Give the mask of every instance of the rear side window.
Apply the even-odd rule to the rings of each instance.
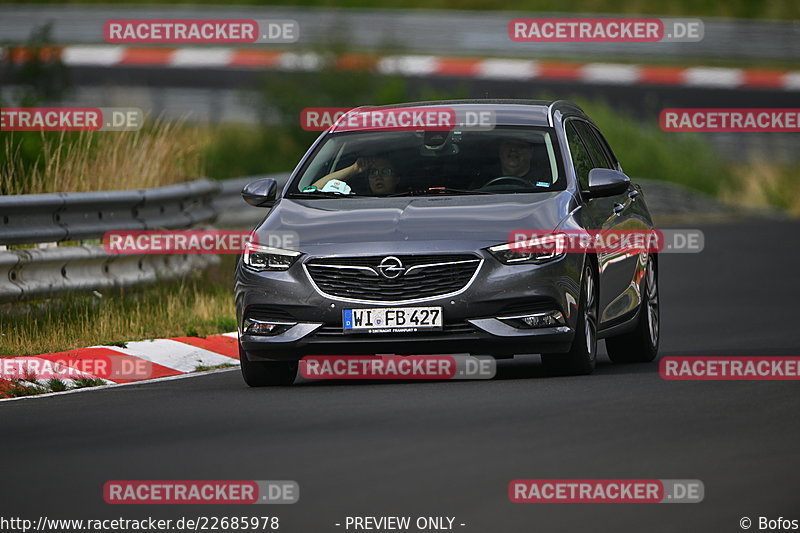
[[[598,135],[594,132],[592,127],[586,123],[581,121],[572,121],[575,125],[579,133],[591,155],[594,164],[594,168],[600,168],[613,169],[615,168],[609,156],[599,140]]]
[[[608,158],[611,162],[612,168],[616,169],[619,167],[619,163],[614,153],[609,144],[601,132],[597,128],[593,127],[591,129],[594,134],[603,148]]]
[[[575,126],[577,121],[571,120],[566,123],[565,131],[571,154],[572,160],[580,187],[582,191],[588,190],[588,176],[589,172],[594,166],[591,158]]]

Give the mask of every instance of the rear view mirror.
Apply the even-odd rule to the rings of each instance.
[[[277,181],[271,178],[263,178],[247,184],[243,189],[241,194],[244,200],[250,205],[257,207],[272,207],[276,201],[277,193]]]
[[[588,197],[593,198],[615,196],[626,192],[630,185],[630,179],[623,173],[615,170],[602,168],[595,168],[590,171],[588,177]]]

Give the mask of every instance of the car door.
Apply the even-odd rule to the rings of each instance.
[[[599,272],[599,290],[600,324],[608,324],[636,309],[639,301],[638,293],[634,288],[638,256],[618,251],[601,251],[597,253]],[[566,133],[582,192],[588,190],[588,172],[593,168],[619,169],[615,159],[594,126],[580,119],[569,119],[566,125]],[[600,198],[586,198],[582,217],[586,229],[606,232],[624,230],[641,229],[641,224],[632,219],[629,208],[632,201],[629,191],[616,196]]]

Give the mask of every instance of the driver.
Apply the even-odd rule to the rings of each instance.
[[[534,169],[532,162],[534,151],[534,144],[515,137],[504,137],[498,146],[498,157],[500,165],[500,173],[489,179],[481,184],[473,182],[472,188],[492,187],[496,184],[505,182],[509,184],[516,182],[517,186],[524,185],[528,187],[549,187],[551,183],[536,180],[533,174]],[[493,174],[497,171],[495,166]]]
[[[502,176],[509,176],[527,178],[531,170],[531,162],[533,154],[533,145],[524,141],[517,139],[509,138],[503,140],[499,147],[499,155],[502,171]]]
[[[500,174],[484,183],[481,188],[505,182],[509,184],[516,182],[518,186],[522,184],[528,187],[549,187],[553,184],[548,180],[542,181],[534,175],[536,168],[532,162],[534,151],[534,144],[518,138],[505,137],[498,146],[498,154],[500,165]]]
[[[340,192],[348,195],[352,189],[346,182],[360,175],[366,174],[371,192],[375,194],[391,194],[395,192],[398,180],[397,173],[391,161],[383,157],[367,158],[363,157],[357,159],[354,164],[331,173],[314,182],[311,187],[327,192]]]

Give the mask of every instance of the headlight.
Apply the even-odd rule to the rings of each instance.
[[[565,235],[561,234],[555,234],[532,238],[527,240],[506,244],[499,245],[488,248],[489,252],[500,261],[505,264],[529,263],[540,264],[559,259],[565,255],[567,245]]]
[[[246,267],[258,271],[269,271],[286,270],[294,263],[301,254],[300,252],[258,245],[249,242],[245,244],[243,255],[243,261]]]

